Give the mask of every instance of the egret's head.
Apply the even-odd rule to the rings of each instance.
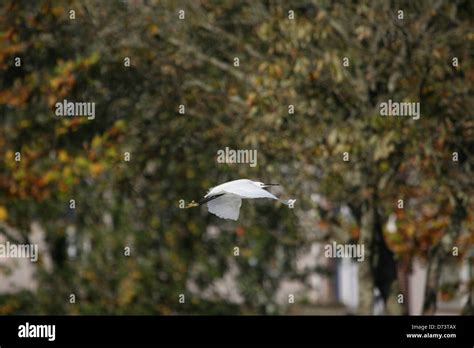
[[[272,184],[259,182],[255,182],[256,185],[261,188],[265,188],[271,186],[277,186],[280,184]]]

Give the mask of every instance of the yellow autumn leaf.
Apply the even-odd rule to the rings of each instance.
[[[97,148],[101,145],[102,141],[101,137],[99,135],[95,135],[93,139],[91,144],[92,146],[92,148]]]
[[[8,213],[5,207],[1,206],[0,207],[0,221],[3,221],[7,219],[8,217]]]
[[[72,168],[69,166],[65,166],[63,169],[63,177],[67,178],[71,176],[72,174]]]
[[[76,165],[80,168],[87,168],[89,163],[87,159],[86,158],[82,156],[77,156],[75,160]]]
[[[68,158],[68,155],[66,151],[64,150],[60,150],[58,154],[58,157],[61,162],[66,162]]]
[[[20,128],[27,128],[31,125],[31,121],[29,120],[21,120],[19,124]]]
[[[154,35],[155,34],[157,34],[159,30],[157,25],[155,24],[154,24],[149,27],[150,33]]]
[[[43,176],[43,182],[46,184],[48,184],[55,179],[55,172],[53,171],[47,171]]]
[[[104,170],[104,166],[100,163],[92,163],[89,167],[89,169],[92,175],[95,176],[99,174]]]
[[[5,159],[8,160],[13,158],[13,151],[11,150],[7,150],[5,153]]]

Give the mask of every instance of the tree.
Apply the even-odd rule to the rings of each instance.
[[[472,122],[470,118],[473,69],[469,49],[472,5],[469,1],[389,4],[362,1],[342,4],[305,1],[289,4],[277,2],[144,2],[96,3],[74,1],[66,6],[53,2],[21,3],[11,1],[3,5],[1,16],[0,88],[1,132],[0,220],[2,233],[13,239],[10,228],[20,231],[19,241],[27,241],[32,221],[44,227],[53,270],[41,265],[39,279],[41,286],[32,311],[38,313],[277,313],[283,310],[275,303],[275,291],[284,279],[306,279],[295,267],[296,255],[315,241],[365,244],[367,261],[360,265],[360,314],[373,312],[374,288],[379,290],[388,314],[407,313],[406,302],[399,304],[398,295],[405,291],[399,281],[416,255],[426,258],[430,265],[425,310],[432,313],[440,288],[441,265],[453,259],[452,246],[459,246],[461,259],[472,245]],[[180,210],[180,202],[198,198],[209,186],[242,177],[282,182],[288,196],[298,200],[294,210],[279,206],[252,204],[244,207],[238,225],[220,221],[202,211]],[[216,164],[216,152],[224,147],[259,150],[257,168]],[[63,99],[95,102],[95,120],[77,117],[61,118],[54,115],[55,104]],[[380,116],[380,104],[389,101],[420,102],[421,118]],[[239,307],[213,286],[235,265],[237,269],[237,287],[242,299]],[[28,311],[29,296],[9,312]],[[386,225],[395,216],[396,232],[388,231]],[[68,300],[72,291],[79,298],[73,307]],[[187,299],[184,305],[177,300],[182,293]],[[233,253],[234,247],[241,249],[238,258]],[[18,56],[23,65],[14,66]],[[18,151],[22,161],[14,161]]]

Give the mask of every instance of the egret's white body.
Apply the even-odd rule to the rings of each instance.
[[[241,179],[228,182],[217,186],[210,189],[208,193],[204,197],[200,204],[207,203],[208,209],[209,212],[221,218],[234,220],[238,220],[242,199],[268,198],[270,199],[279,200],[277,197],[263,188],[277,184],[267,184],[246,179]],[[282,203],[288,204],[286,201]]]

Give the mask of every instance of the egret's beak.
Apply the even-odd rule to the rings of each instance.
[[[185,208],[186,209],[199,206],[199,204],[193,201],[192,202],[188,204]]]
[[[265,187],[272,186],[279,186],[279,184],[275,184],[269,183],[270,184],[265,184],[264,183]]]

